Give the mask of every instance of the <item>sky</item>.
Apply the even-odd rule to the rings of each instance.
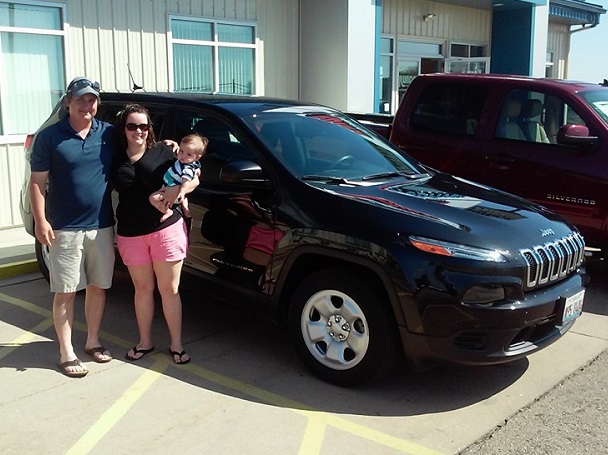
[[[568,79],[578,80],[587,82],[598,83],[608,78],[608,13],[600,15],[600,23],[595,28],[574,33],[571,38],[571,45],[569,57],[568,74]],[[599,5],[608,11],[608,0],[587,0],[587,3]]]

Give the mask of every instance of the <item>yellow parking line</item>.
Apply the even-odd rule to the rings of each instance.
[[[70,455],[81,455],[89,453],[108,432],[126,415],[129,410],[154,383],[157,380],[163,375],[169,364],[166,359],[159,359],[135,381],[132,386],[123,393],[114,403],[65,454]]]
[[[209,381],[278,407],[287,408],[294,412],[302,415],[309,419],[302,444],[299,453],[310,455],[321,453],[322,438],[324,434],[323,426],[330,426],[354,435],[397,450],[410,455],[441,455],[441,453],[425,447],[391,435],[367,427],[337,416],[320,412],[302,403],[251,385],[242,381],[230,378],[193,364],[182,367],[192,373]]]
[[[328,423],[321,419],[311,416],[309,416],[298,453],[300,455],[311,455],[320,454],[322,449],[323,441],[325,437],[325,431]]]
[[[180,368],[198,376],[211,382],[236,391],[249,396],[278,407],[302,409],[313,411],[314,409],[304,404],[277,394],[273,393],[237,379],[231,378],[191,363]]]
[[[10,304],[14,305],[31,312],[42,316],[46,318],[52,317],[51,311],[47,310],[29,302],[1,293],[0,294],[0,300]]]
[[[0,264],[0,279],[3,279],[20,275],[37,272],[39,271],[38,265],[35,259],[31,260],[28,260],[10,263],[8,264]]]
[[[368,440],[410,455],[442,455],[441,453],[431,449],[385,433],[331,414],[320,412],[303,411],[293,410],[294,412],[309,416],[309,420],[316,420],[314,426],[318,429],[322,425],[328,426]],[[300,453],[312,454],[315,453],[320,453],[320,451],[310,452],[302,450],[307,441],[303,441]]]
[[[31,329],[20,336],[12,342],[8,344],[2,344],[0,351],[0,360],[2,359],[11,353],[16,349],[32,341],[39,336],[37,332],[42,332],[46,330],[52,326],[52,320],[46,319]]]
[[[288,409],[304,416],[308,419],[299,453],[312,455],[321,453],[326,427],[332,427],[351,434],[410,455],[442,455],[436,451],[331,414],[320,412],[304,404],[239,380],[231,378],[191,363],[180,368],[211,382],[275,406]],[[79,440],[67,453],[74,454],[84,454],[89,452],[118,422],[138,399],[143,395],[171,364],[167,359],[159,359],[121,396]],[[52,316],[50,310],[45,310],[29,302],[0,293],[0,300],[4,301],[48,318]],[[123,347],[131,347],[131,343],[119,337],[102,332],[101,337]],[[46,320],[30,331],[45,330],[52,324],[52,320]],[[86,332],[86,324],[75,321],[75,328]]]
[[[3,293],[0,293],[0,300],[39,315],[45,318],[52,318],[52,311],[43,308],[30,302],[7,295]],[[101,338],[122,347],[127,348],[132,347],[132,343],[124,339],[108,333],[102,330],[100,333]],[[74,328],[86,333],[87,329],[85,323],[78,321],[74,321]],[[52,303],[48,304],[52,306]]]

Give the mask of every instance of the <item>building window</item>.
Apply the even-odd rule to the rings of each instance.
[[[32,133],[42,123],[62,96],[65,85],[64,76],[64,10],[63,5],[19,2],[0,2],[0,135]]]
[[[185,92],[255,94],[256,43],[255,39],[256,33],[254,25],[229,23],[188,18],[170,18],[171,26],[171,47],[173,66],[173,91]]]
[[[398,78],[397,82],[398,98],[400,102],[413,79],[420,74],[443,72],[443,42],[430,42],[414,41],[401,39],[398,40],[397,59],[397,70]]]
[[[489,64],[490,60],[487,56],[487,49],[486,45],[457,43],[450,43],[450,57],[446,59],[446,72],[457,73],[487,73],[489,69]]]
[[[552,78],[554,77],[553,73],[554,63],[554,53],[552,52],[547,52],[546,54],[545,75],[546,78]]]
[[[380,69],[379,80],[380,84],[379,91],[379,108],[378,112],[383,113],[392,113],[393,95],[393,70],[394,48],[394,42],[392,38],[382,38],[381,40],[381,46]]]

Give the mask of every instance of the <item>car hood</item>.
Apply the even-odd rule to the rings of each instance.
[[[518,247],[544,243],[568,236],[576,229],[559,216],[538,205],[513,195],[443,173],[439,173],[430,177],[414,181],[402,180],[390,180],[384,183],[371,185],[366,184],[320,185],[316,183],[312,185],[342,199],[341,210],[349,210],[351,218],[364,232],[373,227],[381,219],[386,230],[393,232],[405,231],[409,234],[463,242],[467,244],[495,248],[510,249],[516,237]],[[403,224],[407,222],[407,229],[402,229]],[[336,212],[332,218],[339,219]]]

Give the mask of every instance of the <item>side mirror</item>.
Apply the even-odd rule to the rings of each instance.
[[[241,160],[225,161],[209,155],[205,155],[201,160],[201,186],[224,187],[250,189],[262,189],[271,187],[270,181],[265,175],[261,168],[257,163],[247,160]]]
[[[259,188],[269,187],[270,181],[265,176],[260,166],[256,163],[246,160],[238,160],[225,163],[220,170],[220,182],[225,184]]]
[[[598,141],[598,136],[590,136],[588,127],[581,125],[567,124],[560,127],[557,136],[557,143],[563,145],[568,145],[582,147],[593,147]]]

